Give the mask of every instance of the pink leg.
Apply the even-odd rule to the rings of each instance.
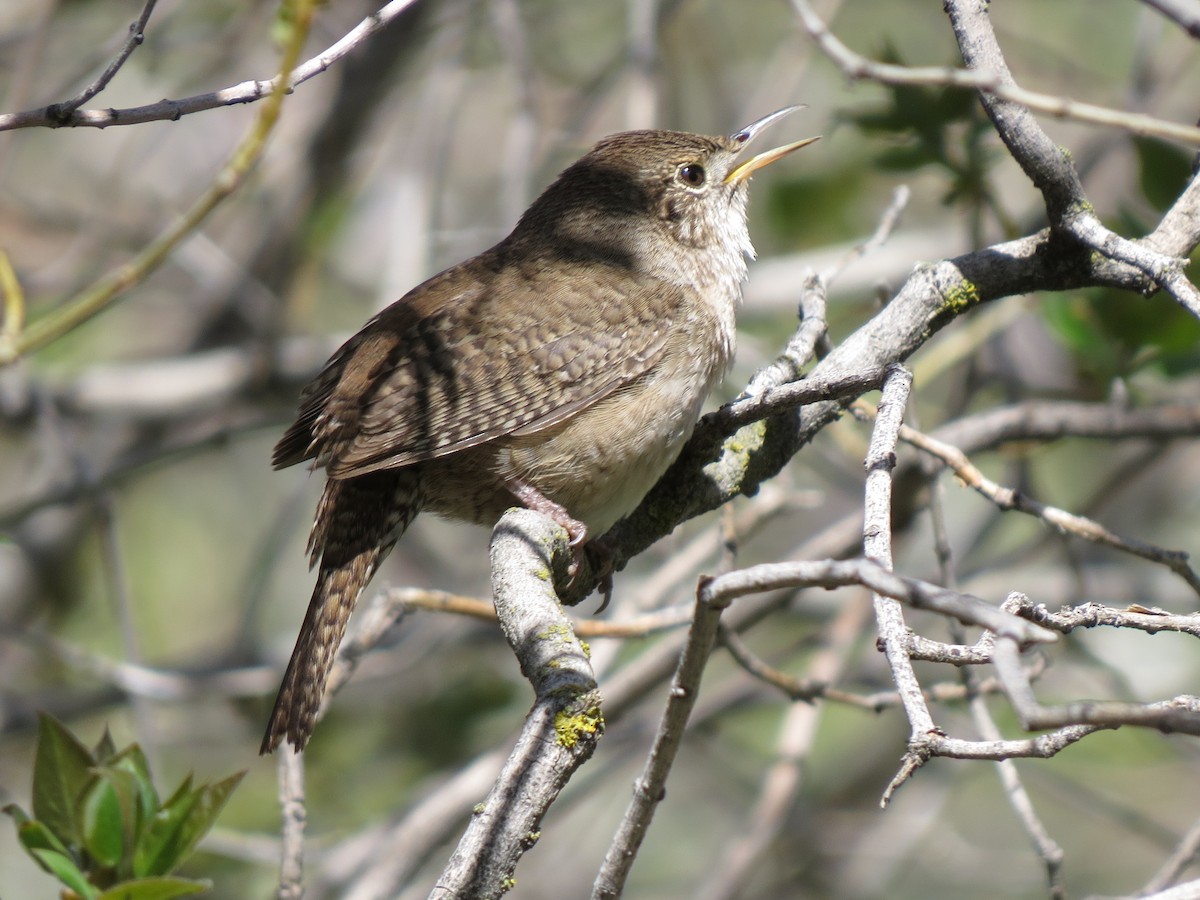
[[[505,487],[527,508],[548,516],[568,532],[572,554],[572,562],[567,570],[573,584],[580,571],[584,558],[584,546],[589,540],[588,530],[585,524],[572,517],[564,507],[548,498],[532,485],[515,478],[505,480]],[[612,554],[608,547],[596,539],[589,545],[592,555],[593,571],[598,580],[598,587],[602,594],[603,601],[597,612],[602,611],[610,602],[613,584],[612,577],[613,565]]]
[[[588,539],[588,531],[585,524],[573,518],[564,507],[548,498],[533,486],[513,477],[505,479],[505,485],[525,508],[547,515],[567,531],[570,538],[570,545],[578,558],[578,551]]]

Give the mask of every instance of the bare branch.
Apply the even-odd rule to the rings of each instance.
[[[565,531],[540,513],[511,509],[494,528],[491,557],[496,608],[504,633],[537,695],[520,736],[486,800],[477,809],[430,897],[439,898],[503,894],[521,856],[536,842],[542,817],[574,771],[590,757],[604,729],[599,695],[586,652],[574,634],[545,571],[564,570],[569,554]]]
[[[1026,598],[1014,609],[1017,613],[1048,628],[1067,634],[1077,628],[1090,628],[1103,626],[1133,629],[1152,634],[1163,632],[1175,632],[1200,638],[1200,612],[1184,615],[1172,614],[1160,609],[1132,606],[1124,611],[1090,602],[1054,614],[1041,605],[1032,605]]]
[[[51,118],[61,121],[67,118],[86,102],[101,92],[109,83],[132,54],[144,41],[144,30],[158,0],[147,0],[139,16],[128,28],[129,34],[119,53],[95,80],[74,97],[69,100],[47,107],[46,112]]]
[[[1165,439],[1200,436],[1200,403],[1171,403],[1146,407],[1132,407],[1112,402],[1096,403],[1044,400],[1029,400],[1009,406],[997,407],[944,424],[932,432],[935,439],[969,453],[995,448],[1012,441],[1030,441],[1047,442],[1068,437],[1114,440],[1141,438]]]
[[[1040,519],[1059,531],[1163,565],[1178,575],[1200,595],[1200,578],[1189,565],[1187,552],[1177,550],[1169,550],[1116,534],[1095,521],[1040,502],[1012,488],[1006,488],[989,479],[957,448],[906,426],[900,432],[901,439],[933,456],[949,467],[962,482],[996,504],[1001,509],[1022,512]],[[858,409],[866,409],[865,405],[859,404]]]
[[[94,682],[111,685],[126,694],[157,701],[184,702],[216,697],[234,699],[261,697],[277,685],[277,671],[264,665],[237,669],[217,669],[211,672],[177,672],[111,659],[54,636],[33,631],[14,631],[4,628],[0,637],[15,644],[32,646],[42,655],[74,670]]]
[[[997,770],[1006,795],[1021,824],[1044,863],[1053,900],[1061,900],[1065,896],[1062,875],[1064,851],[1053,839],[1036,811],[1019,772],[1011,759],[997,760]],[[921,468],[931,487],[930,510],[942,579],[948,586],[956,587],[958,582],[944,507],[944,489],[931,460],[925,459]],[[968,667],[961,667],[960,680],[968,695],[968,706],[977,730],[984,739],[992,742],[1002,740],[1002,735],[985,700],[985,694],[990,686],[999,684],[999,680],[994,678],[986,682]],[[994,636],[986,631],[976,645],[990,657],[994,648]],[[963,642],[966,636],[961,626],[951,623],[950,632],[954,639]],[[916,424],[915,414],[911,420]]]
[[[911,373],[897,366],[891,369],[883,386],[883,392],[865,463],[867,471],[864,505],[864,554],[888,570],[892,569],[891,525],[892,509],[892,489],[891,474],[896,462],[896,444],[912,380]],[[880,646],[886,657],[910,726],[910,747],[923,735],[934,733],[936,729],[908,654],[909,633],[900,604],[894,599],[875,593],[873,600]],[[916,757],[910,751],[901,769],[906,779],[915,769]],[[899,775],[887,789],[882,802],[884,806],[900,782]]]
[[[727,602],[745,595],[786,587],[819,587],[830,588],[857,584],[910,606],[948,616],[961,622],[1008,635],[1021,643],[1042,643],[1056,640],[1047,630],[1027,628],[1028,623],[987,603],[981,599],[893,573],[870,559],[830,560],[764,564],[737,571],[713,579],[706,585],[706,592],[717,602]]]
[[[1126,111],[1110,109],[1061,97],[1052,96],[1020,88],[1005,71],[984,68],[964,70],[947,67],[912,67],[875,62],[855,53],[832,34],[807,0],[792,0],[792,4],[805,29],[826,55],[851,79],[868,79],[886,84],[903,85],[950,85],[974,90],[1055,117],[1117,128],[1131,133],[1158,137],[1200,147],[1200,129]]]
[[[683,738],[688,719],[696,703],[703,674],[715,640],[722,611],[730,602],[708,591],[711,580],[702,579],[698,590],[693,622],[677,666],[666,705],[652,746],[641,774],[634,784],[632,797],[595,880],[591,896],[596,900],[620,897],[631,869],[658,804],[664,796],[666,781]]]
[[[1012,759],[997,760],[997,770],[1006,796],[1017,817],[1046,868],[1051,897],[1060,900],[1066,895],[1062,877],[1062,867],[1065,856],[1063,849],[1051,836],[1046,826],[1036,812],[1031,798]],[[973,692],[969,704],[972,717],[976,727],[984,741],[995,743],[1003,740],[1001,732],[992,716],[982,695],[977,689],[975,674],[965,669],[962,675]]]
[[[458,769],[410,807],[399,812],[393,820],[352,835],[324,856],[321,885],[326,890],[318,896],[337,896],[346,900],[373,900],[400,895],[403,886],[410,884],[420,866],[461,827],[473,804],[488,791],[505,760],[505,755],[500,749],[481,754]]]
[[[894,190],[891,201],[881,216],[874,232],[868,239],[856,245],[835,263],[820,273],[821,282],[827,286],[833,284],[845,271],[859,260],[881,248],[890,238],[898,225],[903,212],[911,198],[911,191],[907,185],[899,185]]]
[[[289,746],[284,746],[277,754],[276,764],[282,823],[281,831],[279,879],[276,894],[277,900],[299,900],[303,895],[304,837],[307,815],[305,800],[304,761],[302,755]]]
[[[19,128],[40,127],[88,127],[105,128],[110,126],[139,124],[152,121],[177,121],[187,115],[210,109],[255,102],[271,95],[282,82],[281,75],[270,79],[245,81],[221,90],[174,100],[166,99],[142,106],[122,109],[71,109],[63,116],[63,104],[58,104],[18,113],[0,114],[0,132]],[[298,85],[322,73],[364,41],[382,29],[416,0],[392,0],[377,12],[370,16],[324,51],[292,69],[286,81],[286,89],[289,93]]]
[[[1128,264],[1142,272],[1194,315],[1200,318],[1200,291],[1181,273],[1186,260],[1166,256],[1145,245],[1120,237],[1102,224],[1087,199],[1074,166],[1069,157],[1044,132],[1030,113],[1028,104],[1002,96],[994,91],[981,91],[981,100],[1001,139],[1012,155],[1044,197],[1052,226],[1110,259]],[[1016,87],[994,33],[985,4],[960,0],[947,0],[945,6],[965,62],[970,70],[990,72],[988,78],[1001,86]]]
[[[9,335],[0,329],[0,367],[52,342],[104,310],[163,263],[170,253],[207,218],[209,214],[238,189],[265,148],[266,141],[280,118],[285,92],[282,79],[277,79],[266,93],[270,100],[261,108],[254,124],[222,168],[211,185],[183,216],[157,236],[130,261],[109,272],[54,311],[32,323],[21,334]],[[298,57],[313,22],[315,0],[296,4],[288,38],[282,50],[281,71],[289,71]]]
[[[1200,697],[1185,695],[1170,700],[1147,704],[1106,701],[1082,701],[1044,708],[1036,699],[1020,658],[1020,650],[1010,638],[999,637],[996,644],[993,662],[1023,728],[1028,731],[1077,725],[1087,725],[1112,728],[1127,725],[1155,728],[1161,731],[1200,735]]]
[[[1156,892],[1163,891],[1176,882],[1180,876],[1200,855],[1200,820],[1196,820],[1181,839],[1172,853],[1139,893],[1141,897],[1152,896]]]

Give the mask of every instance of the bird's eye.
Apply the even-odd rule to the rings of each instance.
[[[698,187],[704,184],[706,177],[706,173],[702,165],[691,163],[682,166],[678,171],[678,177],[686,184],[692,187]]]

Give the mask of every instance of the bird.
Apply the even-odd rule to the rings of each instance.
[[[376,570],[419,511],[491,526],[512,505],[544,512],[567,530],[574,553],[633,510],[680,453],[711,391],[727,373],[735,351],[735,316],[753,252],[747,222],[747,185],[753,172],[819,139],[813,136],[743,159],[746,148],[764,129],[801,107],[786,107],[723,137],[662,130],[628,131],[607,136],[557,177],[522,215],[511,233],[493,247],[425,281],[378,314],[339,349],[301,393],[297,417],[273,449],[275,470],[306,462],[327,475],[306,549],[317,581],[259,750],[270,754],[285,740],[299,753],[313,732],[333,659],[356,601]]]

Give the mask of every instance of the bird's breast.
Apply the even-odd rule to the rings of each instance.
[[[641,377],[545,433],[530,435],[507,442],[497,459],[502,469],[533,485],[586,524],[593,535],[603,534],[619,519],[633,511],[676,458],[692,432],[709,394],[724,376],[732,360],[735,343],[731,308],[727,322],[710,310],[699,306],[678,322],[660,361]]]

